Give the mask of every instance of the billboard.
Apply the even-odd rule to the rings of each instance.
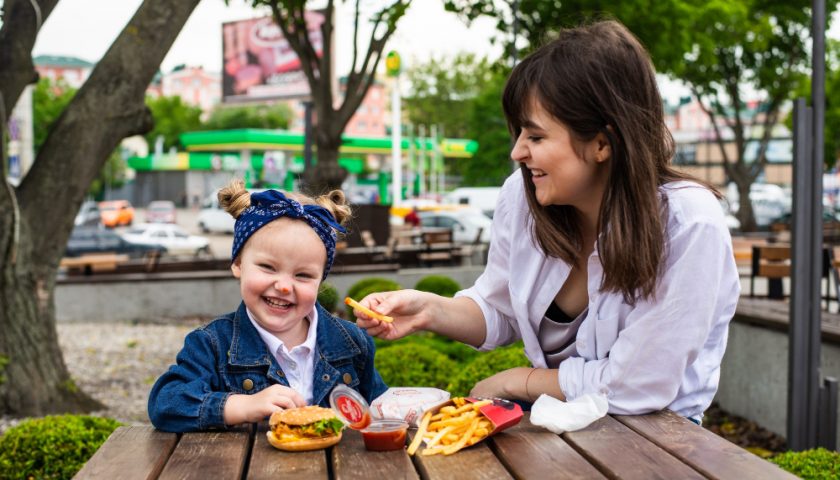
[[[309,87],[297,55],[285,39],[281,30],[270,17],[259,18],[225,23],[222,25],[223,41],[223,102],[255,101],[280,98],[301,98],[309,96]],[[307,11],[305,16],[309,38],[317,55],[322,57],[325,41],[322,36],[321,27],[326,18],[322,11]]]

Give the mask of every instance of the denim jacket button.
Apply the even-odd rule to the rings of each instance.
[[[242,385],[244,390],[249,391],[253,389],[254,385],[254,384],[253,380],[249,379],[245,379]]]
[[[322,374],[322,381],[326,381],[325,382],[330,380],[330,376],[328,374],[324,374],[323,376]]]
[[[345,384],[350,384],[352,380],[352,377],[350,373],[344,373],[342,379]]]

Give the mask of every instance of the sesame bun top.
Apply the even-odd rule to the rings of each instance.
[[[335,414],[331,409],[318,406],[306,406],[274,412],[271,416],[268,425],[273,426],[279,423],[283,423],[296,426],[305,425],[321,420],[335,418]]]

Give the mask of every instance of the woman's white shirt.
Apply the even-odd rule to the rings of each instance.
[[[712,401],[718,386],[720,366],[728,335],[728,324],[735,312],[740,292],[740,283],[729,234],[719,202],[709,190],[693,182],[675,182],[659,188],[668,200],[666,255],[663,275],[658,282],[654,300],[637,300],[635,307],[625,303],[620,293],[599,292],[603,271],[596,248],[588,259],[588,312],[576,335],[576,354],[562,361],[558,370],[560,388],[569,400],[588,393],[604,393],[608,399],[612,414],[640,414],[667,408],[687,417],[699,418]],[[539,322],[570,273],[570,266],[562,260],[545,256],[535,241],[521,173],[516,172],[505,182],[495,211],[487,266],[474,286],[457,294],[471,298],[480,306],[486,322],[487,336],[480,350],[488,350],[523,339],[526,355],[535,367],[547,368],[537,337]],[[627,255],[633,255],[633,246],[628,246]]]

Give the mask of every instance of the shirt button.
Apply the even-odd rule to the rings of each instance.
[[[345,373],[342,378],[344,383],[347,384],[351,383],[352,379],[352,378],[351,374],[347,373]]]
[[[254,386],[254,382],[250,379],[245,379],[243,382],[242,386],[244,390],[248,391],[252,390]]]
[[[290,367],[293,369],[296,369],[297,367],[297,363],[293,361],[293,362],[290,363]]]

